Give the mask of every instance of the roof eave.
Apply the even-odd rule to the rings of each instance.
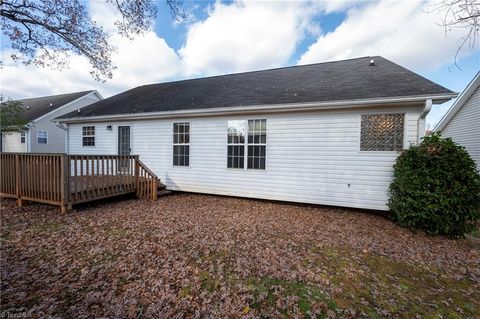
[[[470,82],[454,103],[451,106],[434,128],[433,131],[435,132],[442,131],[449,122],[463,105],[470,97],[480,85],[480,72],[478,72]]]
[[[362,107],[377,106],[383,104],[409,104],[422,103],[426,100],[431,99],[434,104],[443,103],[457,96],[456,92],[442,94],[414,96],[349,100],[321,102],[297,103],[267,105],[241,106],[217,108],[155,112],[118,114],[110,115],[63,118],[57,118],[56,121],[64,123],[98,122],[112,120],[147,119],[166,118],[190,116],[214,116],[241,113],[280,112],[303,111],[315,110],[321,107],[321,110],[358,108]]]

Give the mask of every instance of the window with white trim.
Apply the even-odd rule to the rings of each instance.
[[[255,119],[247,121],[243,120],[228,121],[227,146],[227,168],[254,169],[259,169],[264,170],[266,166],[266,119]]]
[[[189,166],[189,151],[190,129],[190,122],[183,122],[181,123],[173,123],[173,166]]]
[[[361,127],[360,150],[363,151],[400,151],[403,149],[404,135],[404,114],[371,114],[369,115],[361,115]]]
[[[82,129],[82,146],[95,146],[95,126],[83,126]]]
[[[26,133],[20,133],[20,140],[21,144],[25,144],[26,140]]]
[[[227,168],[239,168],[243,169],[245,160],[244,154],[245,154],[245,120],[236,120],[234,121],[228,121],[227,144]]]
[[[258,120],[248,120],[248,146],[247,169],[265,169],[266,161],[266,119],[262,119]]]
[[[48,133],[47,131],[43,131],[39,130],[38,132],[37,130],[37,143],[40,144],[47,144],[48,140]]]

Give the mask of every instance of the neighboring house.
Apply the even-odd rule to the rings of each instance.
[[[68,127],[68,153],[73,154],[137,154],[143,162],[159,176],[168,189],[173,190],[351,207],[387,210],[388,187],[392,179],[392,168],[399,151],[419,141],[425,130],[425,118],[433,103],[442,103],[456,97],[455,93],[381,57],[366,57],[348,60],[140,86],[83,108],[80,113],[73,112],[58,119]]]
[[[468,85],[434,129],[434,131],[440,131],[443,136],[450,137],[459,144],[465,147],[471,156],[477,163],[477,167],[480,171],[480,71]]]
[[[22,102],[23,116],[30,123],[19,131],[2,135],[2,152],[9,152],[55,153],[65,153],[66,137],[66,130],[58,127],[56,123],[52,121],[55,118],[101,100],[102,96],[96,91],[87,91],[18,100]]]

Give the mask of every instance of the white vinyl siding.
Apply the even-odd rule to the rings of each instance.
[[[64,153],[66,150],[65,145],[66,135],[66,131],[58,126],[55,119],[63,115],[73,111],[77,111],[78,109],[95,102],[99,100],[98,96],[94,94],[89,94],[72,103],[61,107],[55,110],[41,118],[33,121],[29,132],[26,145],[29,145],[29,152],[36,153]],[[37,131],[48,131],[48,144],[37,144]],[[81,138],[82,131],[80,131],[79,133]]]
[[[13,132],[6,134],[2,134],[2,151],[5,152],[15,152],[20,153],[27,152],[27,144],[25,143],[21,143],[21,133],[19,132]]]
[[[323,111],[304,113],[260,114],[251,118],[264,119],[268,122],[266,151],[267,157],[267,170],[227,169],[227,139],[228,121],[249,119],[244,116],[229,116],[135,121],[133,126],[132,154],[139,155],[141,160],[156,173],[168,189],[195,192],[307,203],[386,210],[388,187],[392,179],[393,167],[398,152],[360,152],[360,132],[361,114],[405,113],[404,148],[418,140],[418,120],[422,107],[388,107],[384,108],[335,111]],[[117,154],[116,129],[121,122],[113,123],[113,131],[108,131],[104,128],[113,122],[97,123],[96,150],[90,149],[88,153],[81,146],[81,127],[88,124],[70,124],[69,129],[69,146],[71,154]],[[190,122],[190,143],[189,170],[172,167],[172,125],[176,122]]]
[[[463,146],[464,146],[471,156],[477,163],[477,167],[480,171],[480,88],[477,89],[461,107],[445,126],[441,132],[444,137],[451,137],[454,141]]]

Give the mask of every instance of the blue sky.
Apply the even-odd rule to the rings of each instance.
[[[82,57],[74,55],[70,57],[69,68],[61,71],[24,66],[7,58],[11,52],[6,41],[2,39],[2,59],[4,66],[2,73],[1,94],[15,98],[54,94],[95,88],[106,97],[139,85],[188,78],[328,61],[372,55],[381,55],[414,71],[427,78],[455,91],[461,91],[480,69],[480,55],[478,47],[471,49],[466,48],[459,53],[457,63],[461,69],[455,66],[455,53],[464,30],[453,30],[446,34],[440,25],[440,13],[430,10],[432,2],[424,1],[254,1],[185,1],[183,8],[189,15],[189,20],[178,23],[173,20],[165,3],[160,2],[158,16],[151,30],[131,41],[115,34],[114,21],[118,18],[111,6],[101,0],[89,0],[88,6],[93,19],[112,34],[111,42],[118,48],[112,59],[117,67],[112,78],[104,83],[94,81],[89,74],[89,63]],[[452,103],[435,106],[426,120],[429,125],[434,126]]]

